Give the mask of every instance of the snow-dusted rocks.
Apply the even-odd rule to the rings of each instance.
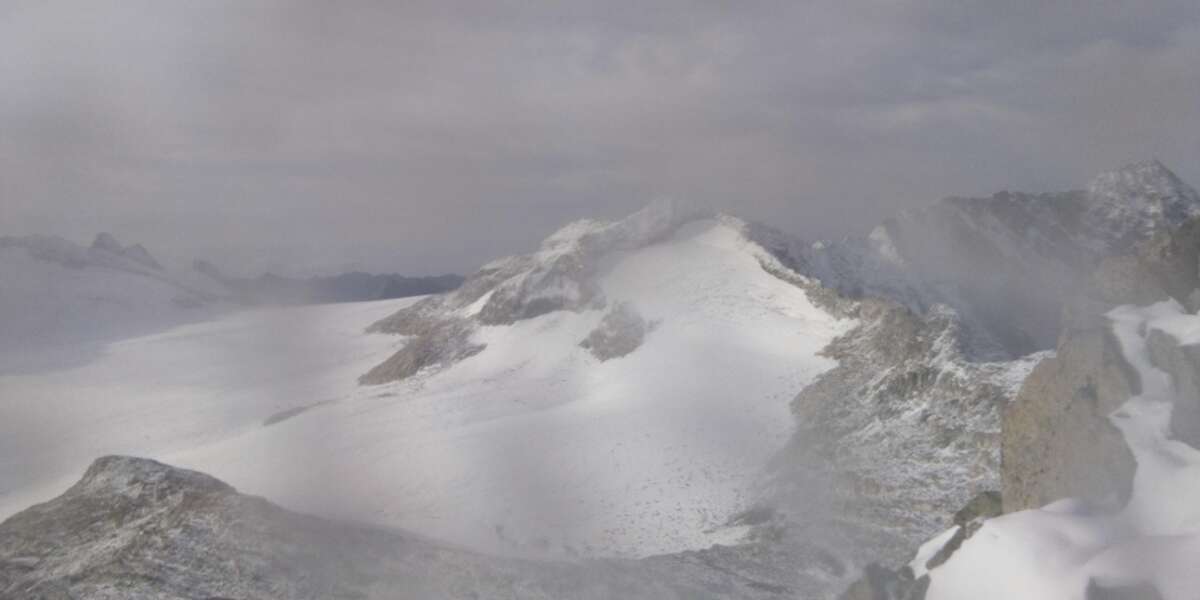
[[[1174,408],[1195,403],[1195,398],[1182,394],[1177,379],[1151,348],[1152,335],[1170,336],[1177,345],[1188,346],[1200,343],[1200,318],[1172,300],[1143,307],[1121,306],[1107,313],[1120,351],[1140,383],[1129,399],[1108,416],[1137,462],[1128,499],[1121,507],[1069,499],[1057,501],[1040,508],[1012,513],[989,521],[943,565],[930,571],[929,600],[1026,598],[1032,600],[1085,600],[1102,588],[1149,589],[1165,600],[1193,599],[1200,582],[1195,566],[1200,559],[1200,450],[1174,437],[1172,424]],[[1194,376],[1196,364],[1186,368]]]
[[[535,254],[494,262],[469,279],[458,292],[422,301],[379,322],[373,330],[410,335],[404,349],[365,376],[368,384],[397,380],[372,389],[402,399],[380,403],[379,410],[413,426],[390,444],[423,452],[397,451],[386,469],[406,485],[385,496],[403,526],[478,548],[531,554],[640,555],[700,548],[738,540],[747,528],[723,526],[730,517],[749,506],[766,463],[791,434],[790,398],[835,362],[817,352],[854,323],[814,304],[796,274],[748,236],[749,227],[739,220],[657,203],[618,223],[577,222],[552,235]],[[786,281],[763,266],[796,279]]]
[[[1135,244],[1177,227],[1200,212],[1200,196],[1158,162],[1136,163],[1098,176],[1087,190],[1050,194],[998,193],[989,198],[947,198],[927,208],[903,212],[887,220],[865,240],[852,240],[806,249],[803,259],[809,267],[802,269],[844,294],[890,298],[922,313],[935,304],[948,304],[964,317],[971,339],[970,352],[980,358],[1004,358],[1053,347],[1057,339],[1061,304],[1086,285],[1094,269],[1104,258],[1131,253]]]
[[[803,543],[818,543],[850,564],[862,565],[872,561],[897,564],[920,542],[947,526],[950,516],[980,492],[999,489],[1000,414],[1030,370],[1044,355],[1037,354],[1007,362],[975,362],[965,357],[960,317],[943,306],[923,316],[888,301],[864,300],[853,304],[859,325],[830,344],[824,352],[839,364],[819,377],[799,394],[792,405],[798,426],[788,447],[776,457],[770,502],[785,514],[798,516],[794,524]]]
[[[649,330],[653,327],[653,323],[647,323],[634,306],[628,302],[618,304],[610,309],[597,325],[579,345],[587,349],[598,359],[602,361],[622,357],[636,350],[643,342]]]
[[[0,598],[54,600],[80,598],[135,600],[234,598],[241,600],[323,600],[340,597],[367,600],[430,600],[482,598],[523,600],[682,599],[726,597],[777,598],[787,590],[683,558],[664,558],[645,563],[610,561],[569,564],[539,563],[491,557],[440,545],[403,532],[379,530],[292,513],[259,498],[241,494],[225,483],[203,474],[144,459],[109,455],[94,462],[80,481],[56,499],[27,509],[0,524]]]
[[[1121,169],[1104,173],[1093,179],[1087,190],[1088,203],[1081,220],[1082,226],[1088,230],[1091,238],[1102,244],[1102,248],[1110,252],[1128,249],[1134,243],[1147,239],[1164,230],[1164,225],[1175,226],[1200,215],[1200,195],[1157,160],[1131,164]]]
[[[1095,500],[1112,495],[1120,502],[1127,498],[1134,461],[1123,439],[1107,418],[1141,386],[1137,372],[1126,364],[1106,313],[1114,304],[1150,304],[1169,300],[1200,309],[1196,300],[1200,254],[1200,219],[1194,219],[1171,231],[1165,232],[1136,245],[1136,253],[1104,260],[1096,271],[1086,292],[1068,306],[1056,357],[1041,364],[1026,381],[1018,397],[1005,411],[1003,448],[1005,504],[1008,511],[1036,508],[1063,497],[1080,497]],[[1161,334],[1152,334],[1148,341],[1158,362],[1169,367],[1184,397],[1200,398],[1200,352],[1193,348],[1177,345]],[[1181,403],[1171,423],[1176,436],[1190,443],[1200,443],[1200,400]]]

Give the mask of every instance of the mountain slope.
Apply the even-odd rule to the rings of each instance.
[[[400,380],[366,388],[354,411],[327,412],[324,421],[300,418],[199,459],[235,482],[252,481],[251,474],[217,467],[235,456],[265,452],[285,436],[307,437],[336,426],[357,450],[332,448],[326,457],[362,495],[337,503],[358,518],[399,525],[431,536],[490,551],[540,555],[643,555],[697,548],[736,540],[745,527],[724,528],[726,519],[750,505],[753,488],[767,462],[791,432],[788,400],[833,362],[817,352],[852,324],[814,305],[804,290],[767,272],[761,265],[773,258],[745,236],[742,222],[655,206],[620,223],[575,223],[551,237],[537,254],[493,263],[449,295],[427,299],[380,322],[374,329],[419,328],[402,350],[366,378],[376,384],[390,374]],[[334,500],[315,488],[301,506],[317,511]],[[615,345],[623,350],[611,355],[601,348]],[[352,452],[372,455],[369,465]]]
[[[896,564],[912,546],[949,525],[951,510],[1000,485],[1001,418],[1030,369],[1046,357],[1043,337],[1058,327],[1058,305],[1110,255],[1194,212],[1197,196],[1155,162],[1101,176],[1089,191],[1034,196],[1004,193],[988,199],[952,199],[890,221],[866,239],[810,245],[773,230],[677,203],[659,203],[618,222],[584,221],[567,225],[533,253],[488,263],[454,292],[354,314],[333,307],[239,324],[224,320],[115,347],[108,365],[139,366],[149,351],[164,362],[155,382],[129,389],[101,388],[124,406],[149,408],[151,417],[63,423],[63,432],[95,426],[90,442],[44,452],[77,466],[87,450],[146,454],[212,473],[243,489],[305,512],[408,530],[480,551],[525,558],[644,557],[638,564],[686,565],[800,597],[830,597],[872,559]],[[238,351],[248,338],[284,341],[281,366],[293,356],[315,357],[302,368],[270,372],[272,381],[240,377],[257,358]],[[24,379],[32,398],[71,397],[93,385],[97,372],[80,370],[68,389]],[[164,431],[201,415],[199,428],[144,444],[122,432],[133,422]],[[341,324],[321,331],[292,331],[318,312]],[[186,389],[198,363],[214,375],[204,389]],[[371,336],[355,336],[344,327],[368,328]],[[94,441],[120,439],[119,449]],[[1139,226],[1120,227],[1132,214]]]
[[[235,598],[243,600],[406,599],[550,599],[776,597],[765,585],[676,560],[649,564],[613,561],[570,564],[499,559],[441,545],[401,532],[377,530],[288,512],[260,498],[242,495],[218,479],[144,459],[110,456],[96,460],[78,482],[57,499],[30,508],[0,524],[0,598],[80,598],[140,600]]]
[[[107,454],[135,454],[166,459],[234,437],[257,434],[265,428],[278,427],[305,410],[315,410],[357,397],[356,376],[395,350],[397,340],[389,336],[361,335],[365,326],[415,300],[405,299],[370,303],[358,303],[233,311],[211,320],[180,326],[161,333],[109,343],[104,352],[85,364],[47,373],[0,375],[0,511],[0,518],[63,491],[96,456]],[[273,456],[282,460],[301,456],[305,446],[279,447],[253,460],[239,456],[237,461],[268,463]],[[324,437],[307,444],[316,452]]]

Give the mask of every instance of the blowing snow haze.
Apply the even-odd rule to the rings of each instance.
[[[735,9],[712,3],[0,1],[0,600],[216,600],[418,599],[1195,600],[1200,540],[1200,193],[1200,11],[1194,1],[1047,5],[1041,2],[764,3]]]

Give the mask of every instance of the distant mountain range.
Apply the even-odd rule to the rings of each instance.
[[[239,301],[249,304],[270,304],[279,305],[369,301],[442,293],[455,289],[464,281],[462,276],[450,274],[437,276],[409,277],[396,274],[372,274],[358,271],[329,276],[317,276],[305,278],[293,278],[267,273],[255,278],[233,277],[225,275],[209,262],[198,260],[193,265],[194,269],[221,283],[232,292]]]
[[[285,305],[376,300],[444,292],[459,286],[463,278],[453,275],[411,278],[395,275],[355,273],[295,280],[268,274],[257,278],[226,277],[211,264],[198,260],[191,268],[173,269],[164,266],[141,244],[124,245],[109,233],[100,233],[89,247],[59,237],[39,235],[0,237],[0,372],[38,368],[46,360],[61,364],[67,353],[76,355],[68,364],[87,357],[101,342],[153,332],[165,327],[208,318],[225,311],[242,307],[281,304]]]

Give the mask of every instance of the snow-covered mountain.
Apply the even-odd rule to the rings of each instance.
[[[855,322],[814,303],[803,288],[762,268],[787,270],[747,236],[747,225],[737,220],[663,202],[616,223],[582,222],[567,226],[549,238],[536,253],[488,264],[457,291],[423,300],[374,325],[374,332],[410,334],[400,351],[365,375],[365,396],[351,412],[315,410],[220,451],[230,456],[252,454],[335,427],[354,443],[329,449],[325,457],[361,494],[348,500],[329,488],[307,490],[299,507],[316,509],[335,503],[355,516],[490,552],[543,556],[643,556],[735,542],[747,528],[725,526],[730,517],[749,507],[767,462],[792,433],[789,400],[835,361],[818,352]],[[218,472],[240,485],[260,478]]]
[[[1030,372],[1052,354],[1062,305],[1084,288],[1097,267],[1200,213],[1200,197],[1161,165],[1151,161],[1099,176],[1087,191],[1034,195],[1005,192],[986,199],[952,198],[889,220],[864,239],[815,244],[686,203],[658,202],[620,221],[583,221],[566,225],[532,253],[493,261],[449,293],[414,301],[256,311],[115,345],[103,359],[53,381],[34,377],[0,379],[25,400],[22,409],[67,439],[35,464],[2,464],[13,486],[0,503],[9,513],[63,489],[96,454],[144,454],[207,472],[294,510],[405,530],[477,551],[523,559],[630,558],[690,565],[720,581],[752,581],[766,596],[832,597],[870,560],[899,565],[919,543],[949,526],[955,509],[1002,487],[1003,418]],[[0,429],[5,455],[38,455],[41,441]],[[62,409],[77,397],[120,398],[116,417],[107,405]],[[131,386],[115,375],[149,367],[156,377]]]
[[[970,352],[982,358],[1006,358],[1053,347],[1060,327],[1061,306],[1083,287],[1102,259],[1131,252],[1134,244],[1175,227],[1200,214],[1200,196],[1158,161],[1135,163],[1097,176],[1085,191],[1031,194],[1002,191],[989,198],[948,198],[922,209],[905,211],[886,220],[865,239],[821,244],[800,251],[806,270],[825,284],[850,296],[886,297],[923,313],[936,303],[948,304],[966,319],[971,337]]]

